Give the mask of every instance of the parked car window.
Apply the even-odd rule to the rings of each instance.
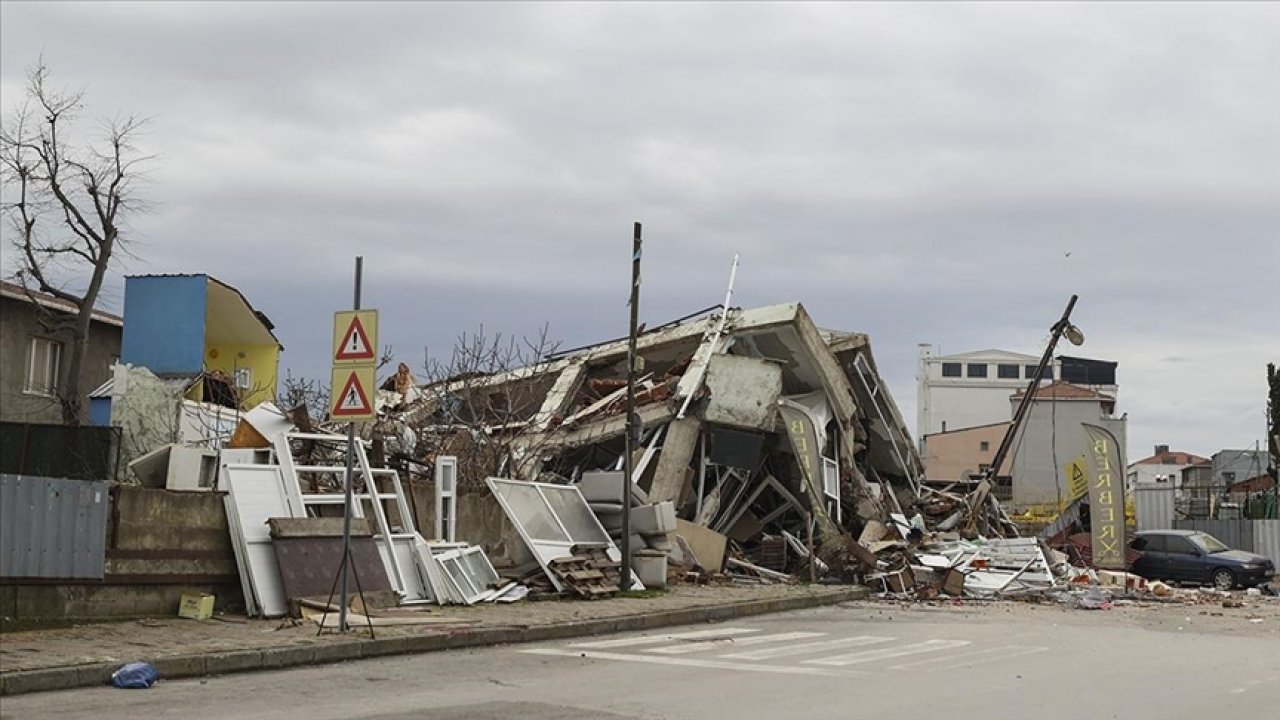
[[[1165,539],[1167,546],[1167,551],[1171,553],[1191,555],[1196,553],[1196,548],[1188,538],[1183,536],[1166,536]]]
[[[1163,535],[1143,535],[1136,538],[1134,549],[1146,552],[1164,552],[1166,548]],[[1144,547],[1137,547],[1138,542],[1143,543]]]
[[[1205,533],[1198,533],[1191,536],[1191,540],[1205,552],[1210,554],[1224,552],[1231,550],[1228,546],[1212,536]]]

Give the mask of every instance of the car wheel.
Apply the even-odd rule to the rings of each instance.
[[[1234,573],[1230,569],[1221,568],[1213,572],[1212,579],[1214,586],[1220,590],[1230,590],[1235,586],[1236,582]]]

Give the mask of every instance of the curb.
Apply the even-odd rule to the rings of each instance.
[[[464,632],[377,639],[364,639],[322,644],[187,655],[162,658],[152,662],[163,679],[177,679],[258,670],[273,670],[387,656],[433,652],[443,650],[545,641],[707,622],[810,608],[868,598],[868,588],[856,586],[808,596],[748,601],[614,617],[564,622],[526,627],[507,626],[475,629]],[[107,685],[111,675],[122,663],[113,662],[0,673],[0,696]]]

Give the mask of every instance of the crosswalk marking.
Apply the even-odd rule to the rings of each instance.
[[[720,655],[720,658],[742,660],[762,660],[780,658],[839,649],[889,642],[895,639],[891,637],[859,636],[771,648],[753,651]]]
[[[888,667],[895,670],[914,668],[937,663],[949,663],[963,664],[967,666],[983,662],[1016,657],[1047,651],[1048,647],[1024,646],[1002,646],[956,655],[949,655],[910,662]]]
[[[730,662],[721,660],[700,659],[665,656],[644,655],[635,653],[617,653],[588,650],[575,650],[552,648],[525,649],[518,652],[537,655],[592,659],[612,660],[628,662],[694,667],[739,672],[752,672],[844,678],[855,677],[869,677],[871,673],[864,671],[809,667]]]
[[[656,648],[648,648],[645,652],[669,655],[688,654],[722,647],[729,645],[734,647],[749,646],[826,636],[826,633],[814,632],[790,632],[771,635],[750,636],[741,638],[719,638],[701,641],[690,642]]]
[[[919,643],[898,647],[864,651],[831,657],[805,661],[810,664],[841,667],[849,665],[930,652],[969,645],[970,641],[956,640],[941,640],[935,639]]]
[[[717,629],[697,631],[682,633],[635,637],[580,643],[572,643],[569,647],[600,649],[627,647],[681,640],[698,640],[734,636],[760,632],[759,628],[721,628]]]

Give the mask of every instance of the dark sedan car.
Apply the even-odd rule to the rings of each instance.
[[[1139,532],[1129,546],[1142,554],[1133,565],[1133,572],[1147,579],[1180,582],[1209,583],[1222,590],[1228,590],[1238,586],[1248,587],[1262,583],[1275,574],[1274,562],[1263,556],[1231,548],[1207,533],[1189,530],[1157,530]]]

